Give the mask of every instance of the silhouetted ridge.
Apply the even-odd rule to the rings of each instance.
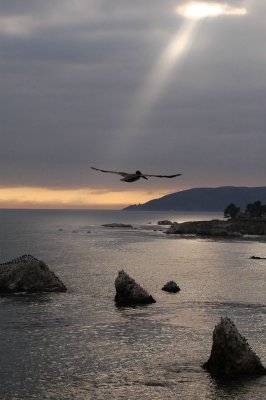
[[[132,205],[125,208],[124,210],[135,211],[137,210],[142,211],[167,211],[171,210],[176,211],[223,211],[228,204],[233,203],[244,210],[247,204],[258,200],[265,204],[266,202],[266,187],[242,187],[224,186],[226,187],[208,188],[195,188],[166,195],[160,198],[151,200],[143,204],[137,205]]]

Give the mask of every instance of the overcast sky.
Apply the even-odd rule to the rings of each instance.
[[[232,185],[265,186],[266,120],[266,52],[265,48],[266,28],[265,22],[266,2],[261,0],[216,1],[231,10],[246,10],[245,16],[229,12],[215,17],[193,20],[176,11],[178,6],[190,3],[184,0],[144,0],[136,2],[129,0],[9,0],[0,2],[1,105],[0,110],[1,135],[0,148],[0,185],[1,189],[31,187],[76,191],[86,188],[95,193],[118,192],[123,196],[123,190],[146,194],[145,199],[161,193],[173,192],[192,187]],[[130,185],[119,181],[119,177],[90,170],[90,166],[121,171],[133,171],[137,169],[149,173],[183,173],[182,177],[174,180],[143,180]],[[167,61],[167,48],[181,37],[183,42],[178,54]]]

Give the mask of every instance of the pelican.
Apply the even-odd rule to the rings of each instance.
[[[160,175],[148,174],[144,174],[140,171],[138,170],[134,173],[121,172],[115,171],[104,170],[93,167],[91,167],[91,169],[102,172],[107,173],[111,173],[121,175],[122,177],[120,180],[124,182],[134,182],[140,179],[141,178],[148,180],[147,176],[148,177],[168,178],[173,178],[182,175],[181,173],[170,175]]]

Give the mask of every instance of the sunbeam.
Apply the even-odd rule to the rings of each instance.
[[[135,117],[135,125],[138,120],[140,122],[145,115],[147,115],[162,91],[168,80],[174,67],[176,66],[177,62],[181,60],[190,48],[197,28],[199,24],[198,21],[186,21],[182,27],[172,39],[160,56],[158,61],[153,69],[150,73],[139,95],[137,103],[137,109],[134,110]]]
[[[130,106],[129,112],[126,116],[125,122],[125,126],[121,133],[123,135],[124,145],[131,146],[135,138],[141,135],[142,130],[145,128],[145,124],[151,110],[170,77],[172,71],[189,50],[193,42],[199,24],[199,20],[186,20],[181,27],[168,44],[161,54],[153,69],[146,78],[142,87],[133,101]],[[121,151],[122,149],[123,144],[121,142]]]
[[[196,33],[201,23],[208,18],[223,16],[243,16],[247,14],[247,8],[242,8],[232,7],[225,3],[224,4],[212,2],[187,2],[180,6],[176,10],[177,14],[185,18],[181,27],[164,49],[154,67],[146,78],[142,87],[133,101],[130,106],[129,111],[125,118],[124,127],[121,131],[120,138],[120,145],[121,151],[127,147],[133,147],[137,137],[142,136],[151,110],[159,97],[171,76],[172,71],[179,64],[190,49],[195,39]]]

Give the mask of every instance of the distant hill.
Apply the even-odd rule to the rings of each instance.
[[[177,211],[223,211],[228,204],[233,203],[239,207],[244,211],[248,203],[252,203],[258,200],[263,204],[266,204],[266,187],[242,187],[224,186],[226,187],[210,188],[195,188],[174,193],[166,195],[160,198],[149,201],[143,204],[129,206],[123,209],[129,211]]]

